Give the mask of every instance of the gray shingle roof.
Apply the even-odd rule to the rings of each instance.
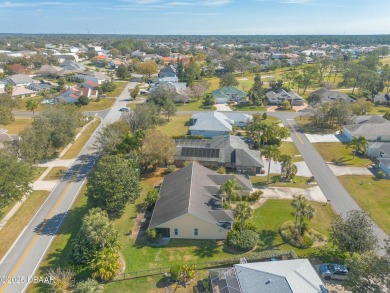
[[[335,91],[331,91],[324,88],[321,88],[311,93],[310,95],[319,95],[321,99],[321,102],[329,102],[339,100],[343,100],[349,102],[355,102],[357,101],[346,94]]]
[[[324,286],[321,280],[310,263],[307,259],[297,259],[295,260],[291,260],[264,262],[241,264],[234,265],[239,283],[243,292],[248,293],[256,293],[260,292],[275,293],[289,293],[316,293],[321,292],[320,286]]]
[[[390,168],[390,158],[377,158],[380,163],[381,163],[388,168]]]
[[[299,101],[303,101],[303,98],[291,91],[289,92],[284,91],[286,90],[281,90],[280,92],[276,93],[272,91],[267,92],[266,95],[267,100],[271,103],[277,103],[277,104],[281,103],[285,100]]]
[[[243,91],[235,87],[223,87],[219,89],[213,91],[212,94],[215,98],[231,98],[236,100],[241,99],[246,99],[246,93]]]
[[[359,124],[345,125],[344,128],[348,130],[353,136],[390,136],[390,121],[388,121],[388,123],[375,124],[369,123]]]
[[[195,125],[190,126],[189,129],[191,131],[227,131],[231,132],[232,131],[232,127],[233,121],[229,119],[222,113],[214,111],[215,112],[200,113],[192,115],[192,119],[197,119]]]
[[[218,191],[220,185],[224,183],[235,176],[243,187],[243,189],[247,189],[251,184],[249,180],[242,176],[228,175],[221,175],[197,163],[192,163],[187,166],[175,172],[165,176],[160,191],[160,197],[155,206],[149,227],[153,228],[188,213],[210,223],[224,227],[219,222],[223,214],[221,213],[209,213],[212,211],[221,209],[221,205],[220,200],[216,197],[214,192]],[[229,212],[225,212],[224,219],[230,215]]]
[[[2,80],[6,82],[4,83],[9,83],[14,85],[19,85],[33,83],[34,81],[30,76],[23,74],[15,74],[17,75],[12,75]]]

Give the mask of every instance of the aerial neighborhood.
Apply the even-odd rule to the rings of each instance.
[[[209,292],[215,293],[294,292],[389,292],[390,171],[390,39],[388,35],[364,36],[308,36],[301,38],[290,36],[132,36],[92,35],[32,36],[7,35],[0,43],[0,226],[0,275],[9,277],[27,274],[52,280],[26,284],[0,283],[0,292]]]

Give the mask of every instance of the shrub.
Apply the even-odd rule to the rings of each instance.
[[[303,227],[305,231],[302,237],[301,235],[300,235],[293,222],[289,221],[281,225],[279,232],[283,240],[287,243],[295,247],[302,248],[307,248],[311,247],[314,243],[316,239],[317,239],[324,242],[325,238],[323,235],[312,229],[307,232],[308,228],[307,226]]]
[[[170,268],[170,272],[171,278],[175,281],[179,280],[180,278],[181,273],[181,269],[179,265],[175,265],[177,266],[174,266]]]
[[[175,165],[168,165],[165,171],[164,172],[165,175],[175,172],[177,168],[176,167]]]
[[[265,111],[262,115],[262,119],[265,120],[267,120],[268,116],[268,115]]]
[[[228,238],[227,240],[229,245],[238,250],[245,251],[247,251],[253,249],[257,244],[259,237],[257,233],[253,231],[249,230],[245,230],[241,233],[235,230],[231,230],[228,234]]]
[[[226,174],[226,170],[225,167],[222,166],[217,169],[217,173],[222,174]]]
[[[154,189],[149,191],[148,192],[146,196],[145,201],[145,202],[147,205],[148,206],[154,206],[159,198],[159,194],[158,190]]]
[[[376,174],[376,176],[378,179],[382,179],[386,178],[386,174],[383,170],[379,170]]]
[[[202,285],[205,293],[209,293],[210,292],[209,289],[210,285],[209,282],[209,278],[204,278],[202,281]]]
[[[255,222],[249,221],[245,221],[243,228],[244,231],[247,230],[253,231],[257,233],[259,232],[259,228],[256,224]],[[240,228],[240,223],[239,221],[235,221],[233,224],[233,225],[232,229],[238,232],[239,232]]]
[[[157,242],[161,240],[162,236],[160,233],[158,233],[156,229],[147,229],[147,236],[148,240],[153,242]]]
[[[250,195],[249,200],[252,201],[258,201],[263,193],[263,191],[261,190],[257,190],[253,192]]]

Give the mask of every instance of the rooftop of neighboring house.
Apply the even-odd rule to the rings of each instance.
[[[311,93],[310,95],[316,95],[320,96],[321,100],[321,102],[328,102],[332,101],[341,100],[353,103],[354,102],[356,102],[356,100],[349,96],[349,95],[332,90],[329,90],[325,88],[321,88]]]
[[[386,93],[387,94],[383,93],[379,93],[374,96],[373,101],[374,103],[378,102],[379,103],[390,103],[390,94]]]
[[[197,130],[220,131],[232,131],[232,126],[235,121],[244,122],[248,122],[253,118],[249,115],[244,113],[234,112],[223,112],[212,111],[214,112],[197,113],[192,115],[192,119],[195,124],[189,127],[190,130]]]
[[[42,65],[40,69],[39,68],[38,73],[56,73],[62,70],[62,69],[63,68],[52,65]]]
[[[236,136],[229,136],[218,136],[211,139],[194,140],[188,139],[178,140],[176,143],[176,150],[175,159],[188,160],[213,161],[223,163],[234,163],[238,166],[255,167],[263,167],[264,164],[259,151],[249,149],[249,147],[244,138]]]
[[[390,158],[385,158],[387,157],[383,158],[380,157],[376,159],[380,162],[380,163],[388,168],[390,168]]]
[[[79,71],[84,71],[85,69],[84,65],[83,65],[80,63],[74,61],[68,60],[66,60],[60,64],[60,67],[67,70],[72,71],[70,70]]]
[[[212,93],[215,98],[224,98],[228,97],[229,98],[233,96],[235,96],[241,98],[246,98],[246,96],[247,94],[243,91],[235,87],[222,87],[222,88],[215,90]]]
[[[241,175],[230,175],[220,174],[205,167],[194,162],[175,172],[165,176],[160,191],[160,196],[155,206],[149,227],[153,228],[181,216],[185,214],[191,214],[205,221],[226,228],[225,224],[220,222],[231,222],[235,219],[231,210],[222,210],[220,199],[215,196],[224,183],[229,180],[235,178],[244,190],[252,191],[252,186],[249,180],[245,177]]]
[[[215,292],[228,293],[256,293],[260,292],[275,293],[312,293],[327,292],[323,283],[311,264],[308,259],[295,259],[293,260],[286,260],[262,262],[237,264],[233,268],[219,269],[214,269],[210,270],[211,284]]]
[[[297,100],[301,101],[304,99],[293,91],[286,92],[285,90],[282,90],[276,93],[274,91],[270,91],[266,93],[266,96],[269,101],[274,102],[282,101],[286,100],[290,100],[297,101]]]
[[[348,122],[348,124],[385,124],[390,123],[390,121],[386,119],[379,115],[358,115],[360,116],[355,116],[351,118]]]
[[[370,143],[368,148],[370,149],[374,149],[379,150],[385,154],[385,156],[390,156],[390,142],[372,142],[374,143]]]
[[[33,83],[34,81],[30,76],[23,74],[16,74],[7,77],[1,80],[4,81],[6,83],[11,83],[9,84],[17,85]]]

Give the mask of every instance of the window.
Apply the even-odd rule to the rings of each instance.
[[[196,227],[194,230],[194,235],[197,236],[198,236],[198,229]]]
[[[174,235],[177,236],[178,234],[178,228],[175,228],[174,231]]]

